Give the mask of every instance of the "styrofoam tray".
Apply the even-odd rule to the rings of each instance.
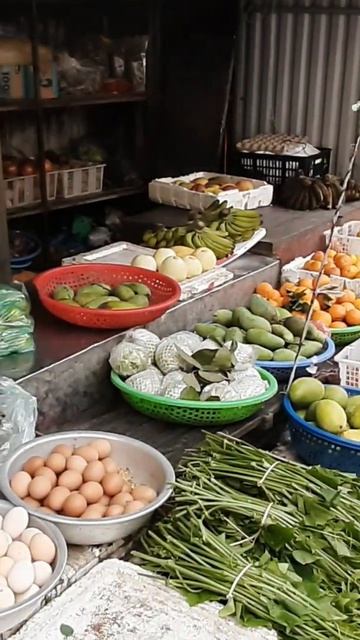
[[[209,290],[233,278],[233,273],[223,268],[245,253],[262,239],[266,234],[266,229],[262,228],[255,232],[251,239],[245,242],[237,244],[232,255],[220,261],[216,268],[181,283],[181,287],[182,293],[179,299],[183,300],[204,291]],[[141,254],[153,255],[155,251],[154,249],[127,242],[118,242],[98,249],[67,258],[63,259],[62,265],[76,264],[83,263],[90,264],[95,262],[99,263],[116,264],[130,264],[135,256]]]
[[[340,384],[343,386],[348,386],[353,388],[360,389],[360,338],[350,345],[347,346],[335,356],[335,361],[339,364],[340,380]]]
[[[331,244],[331,248],[337,251],[356,255],[360,255],[360,239],[357,235],[360,231],[360,221],[354,220],[346,223],[341,226],[335,228]],[[329,230],[324,233],[327,243],[330,236],[330,232]]]
[[[307,278],[310,273],[313,277],[317,277],[317,272],[304,269],[304,264],[311,259],[311,255],[304,257],[299,257],[287,264],[282,268],[281,277],[282,282],[288,281],[296,283],[301,278]],[[330,278],[330,283],[339,287],[341,290],[345,288],[354,292],[358,298],[360,295],[360,278],[354,279],[349,279],[344,277],[331,275]]]
[[[231,206],[245,210],[250,210],[270,205],[272,201],[273,193],[273,186],[263,181],[251,179],[255,187],[253,190],[241,192],[236,189],[223,192],[217,195],[195,192],[183,187],[174,184],[174,180],[179,180],[190,181],[197,178],[205,177],[209,178],[218,176],[232,183],[243,179],[248,180],[250,179],[237,176],[201,171],[182,176],[156,179],[149,183],[149,197],[152,201],[187,209],[191,209],[203,211],[216,200],[223,201],[227,201]]]

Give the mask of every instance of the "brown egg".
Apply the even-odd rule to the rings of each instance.
[[[56,550],[55,545],[51,539],[46,535],[42,533],[38,533],[31,538],[29,546],[33,561],[41,560],[50,564],[52,563],[54,559],[56,554]]]
[[[72,470],[77,471],[82,474],[88,463],[87,462],[84,458],[78,455],[72,455],[67,459],[67,463],[66,466],[68,470]]]
[[[99,459],[99,455],[97,450],[94,448],[88,445],[89,446],[82,446],[75,449],[74,454],[78,455],[82,457],[88,462],[94,461]]]
[[[105,517],[112,517],[121,516],[124,512],[124,507],[120,505],[114,504],[108,507],[105,513]]]
[[[98,503],[101,498],[102,498],[103,494],[103,489],[101,485],[97,482],[92,481],[88,481],[80,486],[79,493],[87,500],[87,504],[91,504]]]
[[[110,497],[104,494],[100,500],[98,502],[99,504],[107,506],[110,504]]]
[[[73,452],[73,447],[68,445],[61,444],[57,446],[52,450],[52,453],[58,453],[62,454],[65,458],[67,458],[71,456]]]
[[[50,480],[52,488],[56,486],[57,482],[57,478],[56,474],[53,470],[48,467],[44,466],[45,467],[40,467],[35,473],[35,477],[42,476],[46,477]]]
[[[83,513],[81,516],[82,519],[97,519],[102,518],[106,510],[106,506],[105,506],[98,503],[97,504],[93,504],[87,507],[87,508]]]
[[[44,466],[45,462],[44,458],[38,456],[34,456],[30,458],[29,458],[23,466],[23,470],[30,474],[33,477],[35,473],[37,469],[38,469],[42,466]]]
[[[131,514],[139,511],[145,508],[145,504],[142,502],[138,500],[133,500],[132,502],[128,502],[125,507],[124,513],[127,514]]]
[[[131,493],[132,489],[131,484],[125,481],[122,487],[121,492],[124,493]]]
[[[53,472],[57,474],[61,473],[65,470],[66,466],[66,458],[60,453],[53,453],[47,458],[46,462],[46,466],[50,468]]]
[[[57,512],[62,510],[63,505],[66,499],[70,494],[70,492],[68,488],[64,486],[58,486],[53,488],[47,497],[46,502],[48,507]]]
[[[114,461],[109,457],[106,458],[102,460],[102,462],[103,465],[106,473],[116,472],[118,471],[118,467]]]
[[[62,510],[65,515],[71,517],[78,517],[83,514],[87,507],[87,503],[85,497],[78,493],[74,494],[68,496],[64,501]]]
[[[110,442],[105,439],[98,439],[94,441],[92,441],[90,446],[96,449],[98,453],[99,459],[107,458],[111,453],[111,446]]]
[[[36,508],[40,506],[40,502],[37,500],[36,500],[29,496],[28,496],[24,498],[24,501],[29,507]]]
[[[44,476],[38,476],[33,478],[29,485],[29,492],[30,496],[36,500],[42,501],[48,494],[52,488],[50,480]]]
[[[139,485],[133,488],[132,494],[135,501],[139,500],[145,504],[153,502],[157,496],[157,494],[154,489],[146,485]]]
[[[52,514],[56,513],[53,510],[46,506],[41,506],[37,509],[40,511],[44,512],[45,513]]]
[[[25,498],[28,494],[28,488],[32,478],[30,474],[25,471],[19,471],[13,476],[11,480],[10,485],[12,489],[17,496],[21,498]]]
[[[120,475],[116,472],[112,472],[106,474],[102,480],[102,485],[105,493],[110,496],[114,496],[121,491],[123,484],[123,480]]]
[[[131,494],[127,492],[121,492],[112,497],[112,498],[110,502],[111,505],[115,505],[124,506],[129,502],[133,501],[133,498]]]
[[[60,475],[58,479],[58,486],[63,486],[67,488],[71,491],[78,489],[82,483],[82,475],[78,471],[72,470],[67,470]]]
[[[100,482],[105,475],[105,470],[102,462],[98,461],[93,461],[88,463],[83,473],[83,478],[85,482],[91,481]]]

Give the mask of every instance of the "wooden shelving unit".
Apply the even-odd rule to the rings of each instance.
[[[40,107],[43,109],[66,109],[87,106],[91,106],[111,104],[121,104],[146,102],[146,93],[127,93],[122,95],[101,94],[78,96],[65,96],[57,98],[37,101],[33,100],[20,99],[16,100],[0,100],[0,113],[31,111],[35,111]]]

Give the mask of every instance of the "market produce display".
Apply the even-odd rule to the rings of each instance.
[[[83,286],[76,290],[67,285],[60,285],[55,288],[52,295],[53,299],[67,305],[89,309],[125,310],[130,309],[144,308],[150,306],[151,296],[151,291],[146,285],[139,283],[124,283],[113,287],[103,283],[96,283]]]
[[[332,385],[324,385],[318,380],[310,378],[298,378],[292,385],[289,391],[289,397],[292,404],[298,414],[303,420],[328,432],[339,436],[348,440],[360,441],[360,395],[355,395],[349,397],[345,389],[340,386]]]
[[[138,391],[175,400],[193,400],[202,402],[243,400],[261,395],[267,389],[267,383],[253,366],[254,354],[251,346],[241,344],[230,339],[222,345],[211,339],[204,340],[194,333],[186,331],[177,332],[161,340],[154,334],[144,329],[136,329],[126,334],[124,340],[113,349],[110,356],[110,364],[113,370],[123,378],[127,385]]]
[[[296,135],[280,134],[259,134],[251,138],[245,139],[237,143],[236,148],[237,146],[238,151],[255,152],[263,152],[276,154],[293,153],[301,147],[308,143],[308,138]]]
[[[15,507],[9,509],[3,518],[1,518],[0,533],[0,610],[9,608],[25,601],[33,595],[50,580],[53,572],[53,564],[56,554],[56,547],[52,539],[35,527],[28,527],[29,521],[28,511],[21,507]]]
[[[172,278],[179,282],[198,276],[216,267],[217,259],[214,252],[210,249],[203,247],[197,249],[181,246],[174,246],[171,248],[161,248],[157,250],[153,256],[146,254],[142,254],[135,256],[131,263],[132,266],[144,268],[159,272]]]
[[[177,246],[184,246],[194,250],[206,247],[212,250],[218,260],[224,258],[233,252],[236,244],[250,239],[261,226],[262,220],[258,212],[249,210],[243,211],[229,206],[226,201],[220,203],[217,199],[202,214],[194,212],[190,213],[188,225],[170,228],[160,227],[157,231],[149,230],[145,231],[143,238],[144,244],[152,248],[161,248]]]
[[[358,479],[354,476],[315,467],[306,467],[285,461],[226,435],[206,434],[204,443],[185,459],[175,486],[174,502],[169,514],[142,536],[143,549],[132,553],[146,568],[167,578],[170,585],[180,590],[192,605],[213,599],[224,605],[218,614],[223,617],[234,616],[240,624],[251,627],[261,626],[273,628],[281,640],[355,640],[360,639],[359,618],[359,543],[360,495]]]
[[[244,191],[249,191],[254,189],[254,185],[252,181],[247,179],[241,179],[236,182],[230,182],[226,180],[226,177],[222,176],[216,176],[209,178],[203,177],[195,178],[187,182],[181,179],[174,180],[173,184],[195,192],[212,194],[213,195],[218,195],[224,192],[233,190]]]
[[[215,340],[221,344],[230,341],[251,344],[257,361],[294,362],[297,353],[305,322],[303,318],[295,317],[286,309],[277,307],[256,292],[251,298],[249,308],[243,307],[238,307],[232,310],[226,309],[221,309],[215,312],[212,323],[199,323],[195,325],[194,330],[198,335]],[[305,340],[300,351],[300,361],[315,356],[323,350],[326,338],[325,334],[310,323]],[[264,286],[259,285],[257,289],[264,290]]]
[[[34,325],[34,321],[30,314],[30,305],[29,300],[25,291],[17,287],[4,284],[0,284],[0,357],[16,353],[26,353],[35,350],[35,345],[33,337]]]
[[[327,254],[327,260],[324,266],[324,274],[330,276],[338,276],[350,279],[355,279],[360,278],[360,256],[346,254],[342,252],[338,252],[334,249],[330,249]],[[324,258],[324,253],[321,251],[316,251],[304,264],[303,269],[310,271],[316,272],[320,271],[322,261]]]
[[[157,496],[156,491],[147,485],[135,484],[132,478],[131,470],[120,468],[112,458],[112,450],[110,442],[105,439],[95,439],[82,446],[75,448],[67,444],[56,446],[46,458],[35,456],[30,457],[19,471],[12,476],[10,485],[15,494],[31,508],[53,514],[61,514],[71,518],[94,519],[129,515],[140,511],[153,502]]]
[[[281,205],[291,209],[300,210],[313,210],[321,208],[332,209],[336,207],[338,203],[342,188],[342,179],[329,173],[322,178],[312,178],[305,176],[297,176],[287,179],[281,186],[278,192],[277,200]],[[345,198],[347,202],[349,202],[360,199],[360,186],[353,179],[349,183]]]

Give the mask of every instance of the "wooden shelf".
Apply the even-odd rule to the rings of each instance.
[[[146,101],[146,93],[129,93],[120,95],[101,94],[78,96],[65,96],[53,99],[41,100],[38,105],[45,110],[50,109],[75,108],[82,106],[94,106],[98,105],[144,102]],[[31,111],[35,111],[38,106],[36,100],[22,99],[14,100],[0,100],[0,113]]]
[[[145,193],[145,189],[143,184],[140,184],[132,186],[127,186],[104,190],[98,193],[81,196],[65,199],[58,199],[53,201],[49,201],[47,207],[40,203],[29,208],[21,207],[7,211],[7,216],[8,220],[26,217],[46,212],[75,207],[77,206],[99,202]]]

